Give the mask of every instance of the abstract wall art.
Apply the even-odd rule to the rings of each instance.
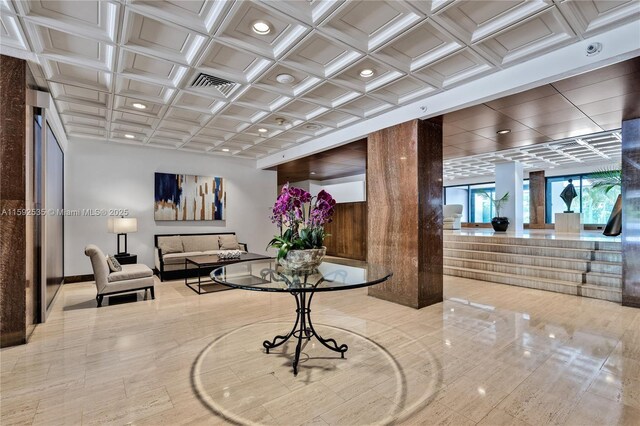
[[[165,220],[169,221],[210,220],[225,220],[226,208],[226,195],[224,183],[224,179],[220,177],[199,176],[193,175],[165,173],[155,173],[155,192],[154,219],[160,221]]]

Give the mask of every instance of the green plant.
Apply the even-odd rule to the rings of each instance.
[[[621,171],[620,167],[612,167],[614,168],[603,169],[591,174],[589,177],[593,180],[592,189],[600,189],[604,190],[605,195],[614,188],[622,186],[622,180]]]
[[[481,191],[479,194],[492,202],[495,208],[496,212],[496,217],[501,217],[500,212],[505,203],[508,202],[509,198],[509,194],[508,192],[504,194],[501,198],[497,199],[498,198],[493,198],[489,192],[485,191]]]

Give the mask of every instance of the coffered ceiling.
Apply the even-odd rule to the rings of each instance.
[[[355,124],[419,98],[425,98],[639,18],[640,3],[634,0],[610,1],[597,0],[431,1],[320,1],[145,1],[141,0],[103,1],[1,1],[0,45],[2,53],[34,60],[33,70],[38,83],[52,92],[70,140],[95,139],[257,159]],[[508,104],[494,109],[513,120],[530,119]],[[547,138],[555,134],[551,122],[525,124]],[[567,87],[563,99],[580,106],[566,94],[572,91],[587,104],[599,101]],[[269,33],[261,35],[252,30],[256,20],[266,24]],[[466,154],[454,142],[445,148],[455,154]],[[290,82],[278,82],[284,73],[293,78]],[[362,70],[372,70],[371,76],[361,76]],[[542,133],[536,126],[549,128]]]
[[[445,160],[443,166],[443,178],[450,183],[460,180],[485,176],[495,176],[495,164],[507,161],[517,161],[522,163],[524,171],[559,169],[566,167],[619,164],[621,160],[621,137],[619,131],[610,131],[568,138],[540,144],[524,146],[481,154]]]

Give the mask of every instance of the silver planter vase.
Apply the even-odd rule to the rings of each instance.
[[[318,249],[294,250],[289,251],[286,256],[278,261],[281,266],[282,266],[285,273],[300,274],[315,272],[324,259],[326,252],[326,246]]]

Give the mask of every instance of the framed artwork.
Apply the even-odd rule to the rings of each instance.
[[[155,173],[155,190],[154,219],[159,221],[164,220],[168,221],[213,220],[225,220],[226,206],[226,195],[224,183],[224,179],[220,177],[201,176],[181,174],[163,173]]]

